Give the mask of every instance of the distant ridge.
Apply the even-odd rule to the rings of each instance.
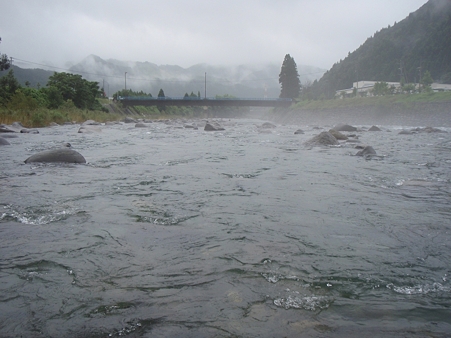
[[[207,96],[223,95],[227,94],[239,97],[278,97],[280,93],[280,87],[278,80],[281,64],[227,66],[200,64],[185,68],[175,65],[159,65],[149,62],[130,62],[111,59],[105,60],[95,55],[90,55],[69,69],[73,72],[83,72],[85,78],[91,81],[98,81],[102,84],[105,80],[105,89],[112,93],[124,88],[126,83],[129,90],[149,92],[156,96],[160,88],[163,88],[166,95],[179,96],[192,92],[205,94],[205,73],[207,73]],[[302,83],[311,82],[320,77],[326,71],[317,67],[305,66],[297,66]]]
[[[5,75],[12,69],[15,77],[22,86],[25,86],[25,82],[26,84],[27,80],[31,87],[37,88],[38,86],[43,87],[47,84],[49,77],[54,74],[54,71],[50,71],[41,69],[26,69],[13,65],[10,69],[3,71],[0,72],[0,77]]]
[[[82,75],[86,80],[98,82],[104,89],[107,95],[111,96],[116,92],[125,88],[145,92],[156,96],[161,87],[166,95],[178,97],[190,92],[205,94],[205,73],[207,73],[207,96],[226,95],[251,98],[278,97],[280,93],[280,87],[278,80],[281,64],[225,66],[202,64],[198,64],[187,68],[183,68],[177,65],[159,65],[149,62],[122,61],[113,59],[103,59],[95,55],[89,55],[85,59],[69,68],[66,72]],[[28,81],[31,87],[46,86],[49,77],[55,72],[64,72],[65,70],[59,69],[52,71],[40,69],[25,69],[13,65],[14,75],[23,86]],[[298,71],[302,84],[310,83],[324,75],[325,70],[317,67],[298,65]],[[8,71],[2,71],[0,77],[4,76]]]
[[[451,84],[451,0],[429,0],[424,6],[409,15],[403,20],[376,33],[356,50],[348,55],[345,59],[341,60],[328,70],[320,80],[314,83],[311,89],[311,94],[315,99],[321,96],[332,98],[338,90],[352,87],[353,82],[364,80],[373,81],[400,82],[401,78],[407,83],[419,82],[420,73],[429,70],[435,82],[447,83]]]

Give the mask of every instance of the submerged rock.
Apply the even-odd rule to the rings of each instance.
[[[437,128],[431,127],[426,127],[424,128],[418,128],[412,129],[413,132],[428,133],[448,133],[445,131]]]
[[[349,131],[347,132],[353,131],[357,131],[357,128],[347,124],[339,124],[333,127],[333,129],[337,131]]]
[[[1,137],[0,138],[0,146],[5,145],[10,145],[10,143],[5,139]]]
[[[36,129],[29,129],[24,127],[21,123],[17,122],[14,122],[10,125],[5,125],[1,124],[0,127],[0,133],[26,133],[39,134],[39,131]]]
[[[135,128],[145,128],[149,127],[144,123],[140,122],[135,124]]]
[[[5,125],[1,124],[3,125],[0,125],[0,133],[16,133],[20,132],[20,130],[13,126],[9,126]]]
[[[403,130],[398,133],[400,135],[409,135],[413,134],[413,132],[408,130]]]
[[[69,147],[63,147],[65,148],[54,149],[41,152],[31,156],[24,161],[26,163],[40,162],[45,163],[86,163],[85,158],[79,153],[74,150],[67,148]]]
[[[330,133],[338,140],[347,140],[348,138],[347,136],[334,129],[330,129],[329,132]]]
[[[372,127],[367,130],[369,131],[380,131],[382,130],[378,127],[373,125]]]
[[[102,124],[93,120],[88,120],[83,123],[82,124],[83,126],[90,125],[100,125]]]
[[[367,146],[361,150],[358,152],[357,152],[355,156],[365,156],[363,157],[372,156],[377,156],[377,154],[375,150],[370,146]]]
[[[39,134],[39,131],[36,129],[31,129],[23,128],[25,129],[21,129],[20,132],[21,133],[37,134]]]
[[[79,128],[78,133],[96,133],[101,132],[101,129],[98,127],[94,125],[84,125]]]
[[[130,117],[125,117],[123,121],[123,122],[128,123],[137,123],[138,121]]]
[[[221,131],[226,130],[218,124],[216,123],[206,123],[205,128],[204,126],[204,131]]]
[[[321,132],[320,134],[305,142],[305,145],[310,146],[321,146],[338,145],[339,143],[337,140],[331,133],[327,132]]]
[[[276,128],[276,125],[273,124],[268,122],[263,123],[260,127],[261,128],[267,129],[271,129]]]

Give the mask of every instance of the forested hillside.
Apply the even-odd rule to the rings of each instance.
[[[419,82],[421,76],[425,71],[429,71],[435,82],[451,83],[451,0],[429,0],[426,4],[403,20],[376,33],[356,50],[348,55],[345,59],[335,64],[319,81],[315,81],[309,91],[309,96],[313,98],[332,98],[337,90],[351,88],[353,82],[365,80],[370,81],[379,81],[412,83]]]

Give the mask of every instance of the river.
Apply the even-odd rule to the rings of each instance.
[[[443,337],[451,335],[451,133],[420,133],[400,135],[401,126],[383,125],[380,132],[366,131],[372,125],[360,126],[354,142],[332,147],[307,147],[303,144],[323,129],[310,125],[280,125],[267,131],[259,127],[264,121],[249,119],[219,120],[225,131],[205,132],[201,120],[198,129],[184,128],[182,122],[153,122],[146,129],[127,124],[103,126],[100,133],[80,134],[76,125],[38,129],[41,134],[19,134],[17,138],[7,139],[12,145],[0,147],[0,337],[285,337]],[[37,152],[60,146],[67,141],[86,158],[88,164],[25,164],[23,160]],[[371,158],[356,157],[356,144],[371,145],[379,155]],[[294,135],[300,127],[306,133]]]

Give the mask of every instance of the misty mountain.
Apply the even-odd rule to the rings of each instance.
[[[70,71],[81,75],[89,81],[99,81],[101,88],[104,84],[105,92],[110,96],[116,92],[125,88],[135,91],[143,91],[156,96],[161,87],[167,96],[182,96],[186,93],[201,93],[201,97],[205,95],[205,77],[206,81],[207,96],[211,97],[217,95],[232,95],[238,97],[278,97],[280,93],[280,86],[278,81],[281,65],[272,64],[261,65],[220,66],[204,64],[199,64],[186,68],[175,65],[159,65],[149,62],[133,62],[110,59],[105,60],[95,55],[90,55],[79,63],[71,67]],[[299,65],[298,70],[302,84],[312,82],[323,74],[325,70],[315,67]]]
[[[400,82],[411,83],[418,82],[422,73],[429,70],[435,82],[451,83],[451,0],[429,0],[426,4],[403,20],[376,33],[357,49],[344,59],[333,65],[318,82],[314,82],[310,93],[314,97],[324,96],[331,99],[337,90],[351,88],[353,82],[365,80],[372,81]]]

